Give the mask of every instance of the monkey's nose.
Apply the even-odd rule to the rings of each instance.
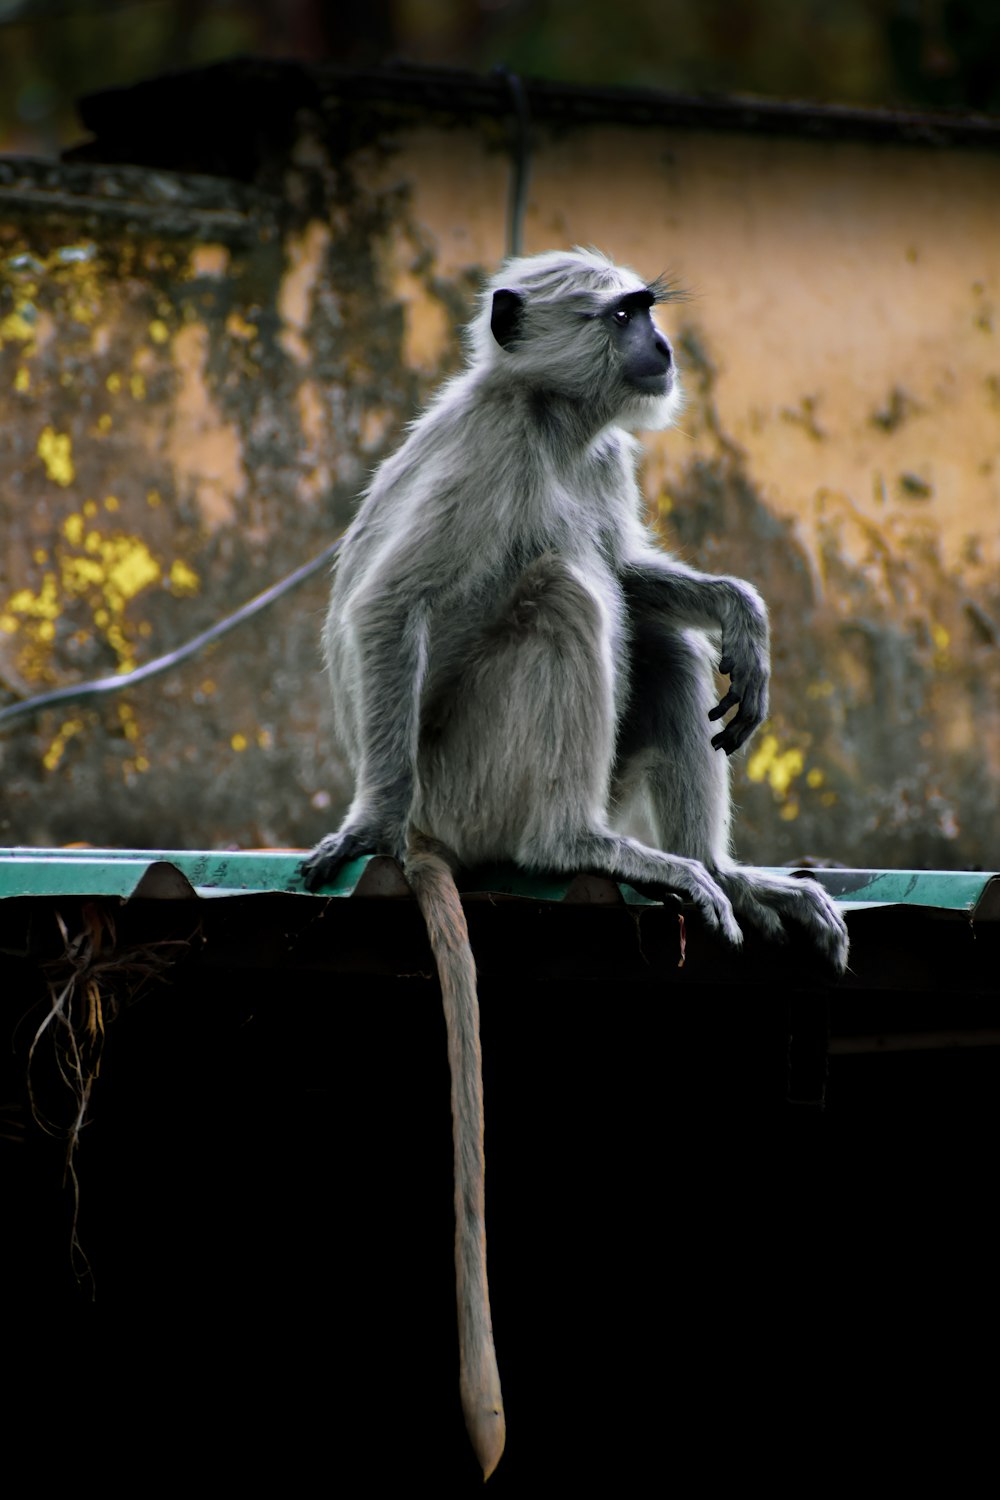
[[[672,367],[673,361],[673,354],[672,347],[664,334],[658,332],[656,336],[656,345],[665,362],[666,369],[668,370]]]

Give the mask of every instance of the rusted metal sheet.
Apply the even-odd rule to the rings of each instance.
[[[532,119],[525,249],[589,241],[651,273],[670,266],[695,294],[669,315],[689,398],[680,431],[650,441],[644,483],[664,537],[695,563],[752,577],[770,600],[775,626],[774,712],[737,772],[739,854],[767,864],[821,854],[872,867],[993,865],[1000,831],[1000,269],[1000,155],[995,122],[668,100],[651,94],[527,87]],[[513,134],[507,85],[435,74],[354,77],[258,67],[247,73],[224,69],[104,98],[86,111],[98,139],[74,165],[20,164],[0,178],[0,398],[4,575],[0,583],[0,676],[10,698],[143,661],[196,633],[326,544],[407,417],[457,358],[456,335],[481,274],[504,253]],[[316,644],[325,588],[318,579],[212,654],[101,708],[47,714],[0,738],[0,839],[48,844],[78,838],[129,845],[307,844],[337,819],[347,784],[331,752]],[[162,107],[181,88],[185,110]]]

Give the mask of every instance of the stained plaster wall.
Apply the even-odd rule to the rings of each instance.
[[[669,268],[690,288],[690,299],[665,310],[689,397],[678,431],[650,439],[643,482],[663,539],[694,563],[751,577],[770,600],[775,633],[773,715],[736,771],[741,854],[773,863],[816,853],[867,865],[995,865],[1000,844],[1000,557],[1000,155],[993,151],[605,122],[534,128],[525,248],[592,242],[650,274]],[[456,335],[481,277],[504,253],[510,163],[501,122],[438,110],[366,108],[328,96],[296,112],[284,146],[239,163],[241,182],[89,164],[11,174],[0,188],[0,684],[7,699],[130,666],[180,643],[319,550],[347,518],[366,474],[457,355]],[[200,659],[113,700],[25,719],[0,737],[0,840],[199,845],[309,843],[338,816],[348,785],[332,750],[317,644],[326,585],[316,579]]]

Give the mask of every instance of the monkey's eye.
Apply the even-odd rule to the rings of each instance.
[[[614,321],[620,326],[627,326],[630,321],[631,315],[629,309],[618,309],[613,314]]]

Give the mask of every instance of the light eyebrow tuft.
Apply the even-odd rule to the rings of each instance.
[[[687,301],[689,295],[686,289],[666,273],[662,273],[648,283],[646,288],[652,299],[652,305],[660,304],[673,301]]]

